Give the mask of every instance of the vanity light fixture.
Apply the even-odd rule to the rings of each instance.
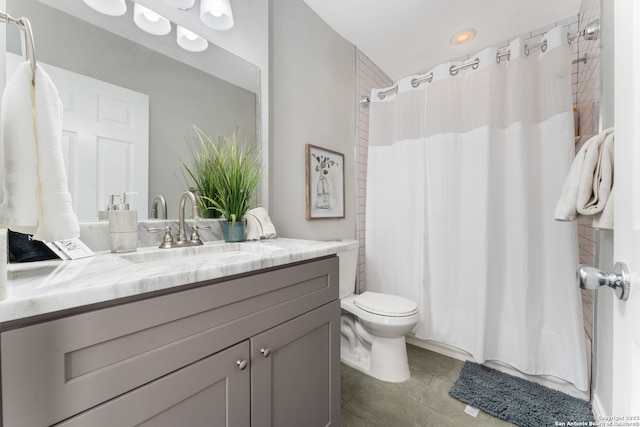
[[[199,52],[203,51],[208,48],[208,43],[205,39],[201,37],[189,30],[177,24],[176,30],[177,34],[177,42],[180,47],[186,50],[194,52]]]
[[[477,33],[475,29],[467,29],[458,33],[452,37],[450,41],[453,45],[457,45],[466,43],[470,41],[475,37],[476,33]]]
[[[148,8],[137,3],[134,3],[134,21],[137,26],[144,31],[154,35],[167,35],[171,30],[171,24],[168,19],[149,9]]]
[[[189,10],[194,5],[195,1],[196,0],[163,0],[165,3],[175,8],[182,10]]]
[[[234,26],[233,16],[229,0],[201,0],[200,9],[200,18],[203,23],[214,30],[228,30]]]
[[[93,9],[103,14],[114,16],[120,16],[126,13],[127,9],[126,5],[125,0],[84,0],[85,3]]]

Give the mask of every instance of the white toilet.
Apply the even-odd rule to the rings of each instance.
[[[354,295],[358,254],[358,242],[354,240],[344,240],[345,246],[338,251],[340,271],[340,296],[342,312],[341,325],[341,361],[348,365],[382,381],[393,382],[401,382],[407,380],[410,376],[404,336],[414,328],[418,321],[417,303],[408,299],[398,296],[367,291],[359,295]]]

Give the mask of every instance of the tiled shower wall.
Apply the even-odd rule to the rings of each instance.
[[[576,142],[576,152],[592,136],[599,132],[600,78],[600,40],[586,40],[580,37],[575,44],[578,54],[578,58],[586,58],[586,62],[579,62],[574,65],[574,72],[577,79],[576,106],[580,119],[579,127],[580,135]],[[578,221],[578,231],[580,263],[590,265],[596,265],[595,255],[596,251],[596,244],[595,231],[591,225],[591,220],[583,218]],[[583,0],[581,5],[579,28],[583,29],[592,22],[600,18],[600,0]],[[585,329],[588,336],[592,339],[593,323],[593,291],[582,290],[583,309]]]
[[[365,240],[366,180],[368,151],[369,117],[369,104],[360,104],[361,97],[370,97],[372,88],[383,88],[392,85],[392,80],[358,49],[356,55],[356,114],[356,215],[356,237],[359,242],[358,282],[357,287],[362,292],[365,288]]]
[[[598,133],[599,127],[599,99],[600,77],[599,68],[600,64],[599,57],[599,40],[585,40],[581,38],[574,43],[579,58],[587,58],[586,63],[581,61],[574,65],[574,77],[577,81],[575,95],[575,103],[580,119],[580,135],[576,140],[576,153],[590,137]],[[579,220],[579,231],[580,263],[595,265],[595,233],[588,218]],[[599,2],[591,2],[583,1],[583,7],[588,3],[594,3],[594,8],[582,11],[580,18],[580,30],[599,17]]]

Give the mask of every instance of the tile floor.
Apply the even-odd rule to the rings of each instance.
[[[342,427],[394,427],[417,426],[460,427],[471,426],[475,427],[508,426],[514,425],[480,412],[475,419],[463,412],[467,405],[449,396],[448,392],[458,377],[464,362],[427,350],[408,344],[408,354],[412,378],[402,383],[393,384],[376,380],[342,364],[341,381]]]

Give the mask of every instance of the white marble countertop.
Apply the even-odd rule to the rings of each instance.
[[[277,238],[268,240],[227,243],[222,241],[210,242],[198,247],[164,249],[152,248],[140,248],[135,252],[116,254],[108,252],[99,252],[93,257],[71,261],[54,260],[8,265],[8,297],[0,303],[0,323],[54,312],[175,287],[192,283],[239,274],[335,254],[341,251],[357,247],[356,241],[317,241]]]

